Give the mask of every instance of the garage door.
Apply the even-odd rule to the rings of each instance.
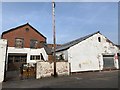
[[[104,69],[111,69],[115,68],[114,65],[114,55],[103,55],[103,59],[104,65],[103,64]]]
[[[19,70],[21,65],[24,63],[26,63],[27,55],[28,54],[9,54],[8,57],[8,70],[11,71],[15,70]]]

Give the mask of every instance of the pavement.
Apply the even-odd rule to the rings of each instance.
[[[92,72],[90,72],[74,73],[74,74],[67,76],[51,77],[44,78],[38,79],[27,79],[23,80],[11,81],[7,81],[2,83],[2,86],[3,90],[6,88],[117,88],[119,87],[118,82],[118,78],[120,78],[120,75],[118,74],[119,70],[114,70],[110,71]]]

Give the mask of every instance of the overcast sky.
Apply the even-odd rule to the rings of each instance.
[[[98,31],[99,31],[113,42],[116,44],[117,44],[118,40],[118,3],[116,2],[56,2],[55,12],[56,26],[56,35],[57,43],[62,44],[81,37],[95,32]],[[47,42],[49,43],[53,43],[52,23],[52,6],[51,2],[6,2],[2,2],[2,29],[1,33],[12,28],[22,25],[28,22],[29,23],[41,33],[45,36],[47,37]]]

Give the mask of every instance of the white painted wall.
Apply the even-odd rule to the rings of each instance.
[[[118,52],[118,48],[117,47],[112,45],[111,43],[107,42],[106,43],[106,38],[102,35],[98,33],[99,34],[96,34],[89,38],[73,46],[68,49],[68,62],[71,62],[71,72],[84,71],[95,70],[99,70],[101,69],[102,71],[103,67],[103,58],[102,54],[114,54]],[[98,37],[101,37],[101,42],[98,42]]]
[[[26,53],[27,55],[27,63],[35,63],[40,60],[30,60],[30,56],[33,55],[40,55],[41,52],[46,62],[48,60],[48,56],[44,48],[37,49],[23,48],[22,48],[8,47],[8,54],[11,53]]]
[[[4,79],[4,74],[5,64],[6,54],[7,44],[7,40],[3,39],[0,39],[0,84]]]
[[[61,51],[56,53],[57,56],[61,56],[59,55],[63,54],[63,58],[66,62],[68,59],[68,51],[66,49],[65,51]]]
[[[99,34],[96,34],[89,38],[71,47],[67,50],[61,52],[57,52],[57,54],[60,53],[64,52],[68,52],[68,62],[71,63],[71,72],[87,71],[92,70],[102,70],[103,68],[103,54],[114,54],[118,52],[118,48],[117,47],[112,45],[111,43],[107,42],[106,43],[106,38],[102,35],[98,33]],[[98,37],[101,37],[101,42],[98,42]]]

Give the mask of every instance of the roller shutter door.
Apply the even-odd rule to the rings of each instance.
[[[104,69],[111,69],[115,68],[114,65],[114,56],[112,55],[104,55],[103,58],[104,66],[103,64]]]

